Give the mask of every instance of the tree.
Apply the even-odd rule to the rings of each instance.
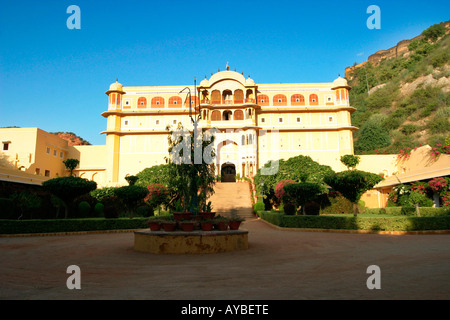
[[[264,166],[265,169],[274,168],[273,174],[267,175],[262,174],[261,168],[257,170],[254,180],[255,180],[255,186],[259,194],[263,194],[265,202],[272,202],[273,205],[279,205],[278,200],[275,194],[275,188],[280,181],[287,180],[291,180],[295,182],[306,182],[319,184],[324,192],[326,192],[327,188],[323,180],[324,177],[334,172],[330,166],[322,165],[310,158],[312,157],[300,155],[286,160],[282,159],[277,162],[273,161],[267,162]]]
[[[134,184],[138,181],[139,177],[132,175],[128,176],[127,177],[126,175],[125,180],[128,182],[129,186],[136,185]]]
[[[157,165],[144,169],[136,175],[139,178],[135,185],[146,187],[153,184],[162,184],[168,187],[169,181],[169,171],[170,164],[162,164],[161,165]]]
[[[371,189],[378,183],[384,179],[379,175],[368,172],[357,170],[350,170],[329,175],[324,178],[325,183],[326,183],[335,190],[339,192],[353,204],[353,211],[355,218],[359,212],[358,203],[362,195],[367,191]]]
[[[114,190],[115,195],[123,202],[126,208],[127,213],[131,218],[136,210],[137,205],[147,196],[148,192],[147,188],[139,186],[133,185],[128,185],[130,186],[125,186],[118,188]]]
[[[295,207],[301,206],[303,214],[305,214],[305,206],[308,202],[312,201],[319,195],[323,193],[323,191],[320,185],[316,183],[310,183],[302,182],[304,183],[290,184],[286,184],[283,188],[285,192],[283,196],[283,202],[294,203]]]
[[[94,181],[90,181],[86,179],[77,177],[70,176],[68,177],[60,177],[48,180],[42,183],[43,188],[59,198],[64,202],[65,212],[65,218],[67,218],[69,214],[69,207],[73,200],[79,196],[89,193],[97,188],[97,183]]]
[[[66,169],[70,170],[70,176],[73,176],[73,170],[78,166],[79,162],[79,160],[70,158],[63,161],[63,162],[66,168]]]
[[[349,169],[347,170],[354,169],[355,169],[357,165],[358,165],[360,161],[360,158],[361,157],[349,154],[347,155],[341,156],[340,161]]]
[[[215,156],[215,149],[210,147],[214,144],[215,135],[206,133],[206,130],[191,133],[187,131],[180,125],[175,133],[168,128],[169,153],[172,156],[166,159],[169,161],[168,184],[169,188],[173,190],[180,196],[182,205],[185,211],[197,213],[207,200],[214,193],[215,177],[215,167],[205,156],[210,157],[211,162]],[[201,154],[201,159],[196,159],[197,154]]]

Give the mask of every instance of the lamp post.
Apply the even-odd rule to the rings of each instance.
[[[194,127],[193,132],[194,142],[194,163],[192,164],[192,158],[190,165],[200,164],[202,164],[202,141],[201,136],[198,135],[198,123],[201,119],[201,108],[199,99],[197,99],[197,95],[196,78],[194,78],[194,92],[195,90],[194,110],[192,110],[192,99],[190,87],[186,87],[178,93],[180,94],[187,89],[187,96],[185,101],[188,100],[189,102],[189,116],[192,122]],[[196,178],[197,172],[193,166],[190,189],[194,190],[192,199],[190,199],[190,204],[189,211],[193,212],[198,210],[198,187],[196,182]],[[198,106],[197,105],[197,100],[199,101]]]

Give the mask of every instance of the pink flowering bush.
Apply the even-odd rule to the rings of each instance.
[[[293,181],[294,180],[282,180],[276,185],[275,190],[275,195],[281,202],[282,200],[282,198],[285,193],[284,189],[283,189],[285,185],[289,184],[293,184],[297,182]]]
[[[432,190],[439,193],[441,191],[445,189],[448,185],[448,180],[443,177],[438,177],[429,181],[428,185],[429,185]]]
[[[432,158],[436,161],[442,153],[443,154],[450,154],[450,145],[446,143],[442,144],[436,144],[436,146],[431,148],[431,151],[430,151]]]
[[[165,185],[161,184],[151,184],[146,187],[150,191],[144,200],[153,207],[156,207],[167,202],[169,197],[169,191]]]

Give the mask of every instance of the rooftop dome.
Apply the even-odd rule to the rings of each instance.
[[[333,81],[333,86],[334,88],[343,87],[349,87],[349,86],[346,79],[341,77],[339,74],[339,77]]]
[[[204,79],[200,82],[200,86],[209,86],[209,82],[206,77],[205,75],[205,79]]]
[[[245,83],[247,86],[251,85],[249,86],[255,85],[255,84],[254,80],[250,78],[250,74],[246,80],[245,79]]]
[[[123,87],[122,84],[118,83],[118,80],[116,80],[116,82],[111,84],[109,88],[109,91],[122,91]]]

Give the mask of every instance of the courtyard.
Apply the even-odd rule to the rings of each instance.
[[[133,232],[105,233],[52,236],[6,237],[0,238],[0,299],[19,300],[79,300],[109,299],[131,300],[297,300],[324,299],[342,300],[363,299],[407,299],[446,300],[450,298],[450,251],[448,247],[450,234],[401,235],[312,232],[280,230],[257,218],[248,218],[241,227],[249,231],[249,248],[245,250],[214,254],[188,255],[158,255],[133,251]],[[70,265],[79,265],[81,273],[81,290],[69,290],[66,285],[67,278],[71,275],[65,272]],[[366,283],[369,276],[366,269],[371,265],[379,266],[381,273],[381,289],[368,289]]]

